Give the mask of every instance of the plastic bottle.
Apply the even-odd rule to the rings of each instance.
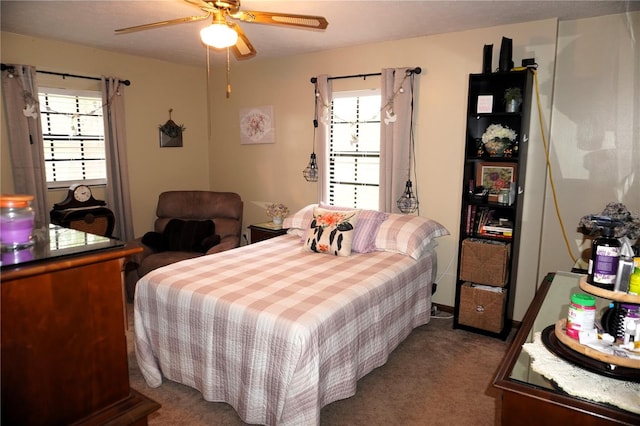
[[[628,292],[635,295],[640,296],[640,267],[635,267],[634,272],[630,277],[629,286],[629,290]]]
[[[615,282],[621,246],[620,241],[614,237],[614,228],[612,223],[603,223],[595,222],[601,226],[601,236],[593,241],[591,258],[589,262],[587,282],[598,287],[613,291]]]
[[[629,305],[623,322],[624,333],[622,337],[623,341],[623,344],[627,344],[631,341],[637,341],[639,337],[636,333],[637,326],[640,322],[640,313],[638,310],[638,306],[634,305]]]
[[[614,287],[614,291],[627,293],[629,291],[630,277],[635,270],[633,257],[634,253],[630,240],[626,236],[621,238],[620,237],[621,247]]]
[[[616,337],[622,340],[624,339],[628,318],[638,318],[637,306],[630,304],[621,304],[617,312],[618,316],[617,320],[617,324]]]
[[[571,295],[571,302],[569,306],[566,328],[566,332],[568,336],[574,339],[579,339],[579,332],[582,331],[594,330],[596,311],[596,301],[594,297],[586,294],[577,293]]]

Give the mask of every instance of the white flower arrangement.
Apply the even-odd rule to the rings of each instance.
[[[288,207],[281,203],[273,203],[266,206],[266,212],[267,216],[272,217],[282,218],[286,217],[289,213]]]
[[[517,135],[515,131],[506,126],[504,127],[499,124],[491,124],[482,135],[482,142],[486,144],[497,139],[501,140],[508,139],[512,142],[516,139]]]

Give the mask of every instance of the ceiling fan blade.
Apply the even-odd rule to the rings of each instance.
[[[236,31],[238,35],[238,39],[236,44],[232,48],[235,57],[240,60],[248,59],[254,57],[256,54],[256,50],[248,39],[246,35],[238,24],[231,24],[232,28]]]
[[[211,16],[211,13],[207,13],[206,15],[202,16],[194,16],[152,23],[135,26],[131,27],[123,28],[115,30],[115,34],[123,34],[166,26],[171,25],[183,23],[187,23],[199,21],[207,19]]]
[[[210,12],[216,9],[210,2],[207,2],[203,0],[183,0],[186,2],[203,10],[204,11]]]
[[[323,16],[302,15],[253,11],[241,11],[234,14],[229,14],[230,17],[246,22],[299,27],[310,29],[325,29],[328,25],[327,21]]]

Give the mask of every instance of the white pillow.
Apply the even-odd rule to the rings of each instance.
[[[424,252],[434,246],[433,238],[450,235],[449,231],[437,221],[427,218],[419,216],[390,213],[387,220],[381,224],[378,233],[376,237],[375,244],[378,250],[407,254],[415,259],[420,258]]]
[[[288,233],[296,234],[301,236],[305,236],[311,222],[313,220],[314,210],[319,204],[311,204],[302,208],[292,215],[284,217],[282,228],[288,229]]]

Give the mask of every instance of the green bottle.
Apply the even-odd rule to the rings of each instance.
[[[640,267],[635,267],[633,274],[631,274],[629,284],[629,293],[632,294],[640,296]]]

